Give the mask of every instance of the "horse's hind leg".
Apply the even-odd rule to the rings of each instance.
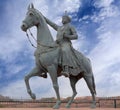
[[[34,76],[38,76],[38,73],[41,71],[38,71],[38,69],[36,67],[32,69],[29,74],[26,75],[25,78],[24,78],[27,90],[27,91],[31,97],[32,99],[36,99],[36,97],[34,93],[32,93],[29,83],[29,79]]]
[[[92,103],[91,108],[96,108],[96,103],[95,96],[96,94],[95,85],[94,81],[93,76],[89,76],[91,77],[84,77],[85,80],[90,91],[92,95],[93,102]]]
[[[73,94],[71,98],[68,103],[67,102],[66,108],[70,108],[72,101],[73,103],[74,98],[77,94],[76,89],[76,84],[78,80],[76,77],[71,77],[70,75],[70,81],[71,87],[73,91]]]

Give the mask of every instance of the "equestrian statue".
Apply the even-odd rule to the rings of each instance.
[[[90,60],[86,57],[80,52],[79,52],[73,48],[71,40],[77,39],[78,37],[77,33],[74,27],[70,24],[71,20],[71,18],[67,15],[67,11],[62,17],[62,26],[59,26],[44,16],[41,12],[34,8],[33,4],[28,5],[28,11],[25,18],[22,23],[21,28],[26,34],[28,29],[29,30],[29,32],[31,27],[36,26],[37,30],[37,36],[36,40],[31,32],[31,35],[36,41],[37,46],[34,54],[35,58],[35,62],[36,64],[29,74],[25,76],[25,83],[27,88],[27,92],[28,92],[32,99],[36,99],[36,97],[34,93],[33,94],[29,84],[29,79],[34,76],[38,76],[40,77],[47,78],[47,73],[49,73],[51,79],[53,84],[53,87],[56,93],[57,99],[55,106],[52,108],[57,109],[60,107],[61,102],[60,98],[58,81],[58,77],[63,75],[68,78],[69,78],[72,90],[73,90],[73,94],[66,106],[66,108],[69,108],[75,97],[77,93],[75,85],[83,77],[91,93],[92,97],[92,103],[91,107],[94,108],[96,107],[95,95],[96,95],[95,85],[94,76],[93,74]],[[56,41],[54,41],[50,31],[48,27],[49,24],[53,29],[57,31]],[[30,39],[29,40],[33,47],[34,46],[31,42]],[[28,38],[30,37],[27,33]]]

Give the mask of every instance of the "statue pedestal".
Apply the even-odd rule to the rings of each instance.
[[[52,108],[0,108],[0,110],[55,110]],[[91,108],[84,108],[80,107],[82,108],[68,108],[70,109],[66,108],[60,108],[57,110],[91,110]],[[120,108],[115,108],[117,109],[113,108],[96,108],[93,110],[119,110]]]

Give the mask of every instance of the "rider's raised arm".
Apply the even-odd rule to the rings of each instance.
[[[44,16],[45,19],[47,23],[48,24],[57,31],[59,26],[58,25],[54,23],[50,20]]]

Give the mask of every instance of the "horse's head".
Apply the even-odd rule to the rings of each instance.
[[[28,6],[28,11],[25,18],[22,23],[21,28],[22,30],[26,32],[27,30],[28,29],[34,26],[38,27],[37,28],[37,38],[36,36],[37,40],[37,44],[39,42],[39,44],[41,44],[40,42],[42,42],[42,45],[43,44],[49,47],[49,46],[53,45],[54,41],[51,34],[46,22],[44,18],[44,17],[41,12],[40,12],[36,9],[34,8],[33,4],[32,4]]]
[[[21,24],[21,29],[24,31],[28,31],[26,30],[34,26],[38,26],[40,23],[40,17],[37,11],[34,7],[32,3],[31,5],[28,6],[28,11],[24,20],[23,21],[22,26]]]

